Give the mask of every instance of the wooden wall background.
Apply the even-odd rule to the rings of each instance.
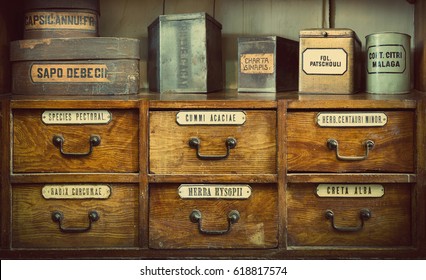
[[[226,72],[226,88],[237,88],[237,37],[247,35],[276,35],[291,39],[298,40],[299,30],[305,28],[335,27],[340,28],[351,28],[357,33],[361,41],[365,46],[365,36],[372,33],[384,31],[393,31],[406,33],[414,37],[414,5],[409,3],[405,0],[358,0],[354,1],[340,0],[216,0],[105,0],[101,1],[100,36],[127,36],[141,39],[141,88],[148,88],[146,72],[147,52],[147,26],[164,12],[166,14],[200,12],[206,12],[215,17],[222,25],[224,67]]]

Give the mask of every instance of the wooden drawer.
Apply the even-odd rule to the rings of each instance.
[[[157,249],[189,249],[202,248],[206,249],[217,248],[277,248],[278,228],[277,185],[270,184],[260,185],[251,185],[251,195],[246,199],[225,199],[209,198],[208,192],[195,185],[190,185],[193,190],[193,194],[199,194],[205,198],[192,199],[182,198],[180,194],[185,186],[177,184],[152,184],[150,188],[149,240],[149,247]],[[223,184],[219,187],[229,186],[234,189],[239,186]],[[219,185],[205,185],[204,188],[213,187]],[[210,194],[214,196],[215,191],[211,190]]]
[[[138,246],[138,187],[134,185],[110,185],[110,196],[105,199],[45,199],[45,194],[50,192],[43,190],[44,185],[13,185],[12,190],[12,247],[17,248],[89,248],[122,247],[133,247]],[[52,193],[61,194],[60,189],[65,190],[65,185],[57,186]],[[53,218],[54,213],[58,215],[62,214],[62,219],[60,223]],[[74,189],[81,190],[84,186],[74,185]],[[70,188],[68,192],[70,196],[72,192]],[[93,218],[88,218],[91,213]],[[98,215],[98,221],[94,216]]]
[[[322,127],[317,124],[318,114],[323,112],[293,112],[288,113],[287,125],[288,171],[303,172],[405,172],[414,173],[414,168],[415,132],[415,117],[413,111],[387,111],[379,114],[387,117],[387,122],[384,126],[376,127]],[[367,140],[371,140],[375,147],[367,146]],[[353,117],[355,115],[348,111],[342,114],[350,113]],[[331,123],[339,121],[331,119]]]
[[[49,118],[48,113],[53,110],[28,110],[13,110],[13,173],[31,172],[35,173],[42,172],[138,172],[138,150],[138,124],[139,117],[137,110],[107,110],[111,115],[111,119],[108,123],[100,124],[46,124],[43,117]],[[98,136],[101,142],[97,146],[91,143],[92,136]],[[62,153],[60,143],[54,141],[55,135],[63,138]],[[66,119],[68,115],[58,115],[57,119],[61,120]],[[56,112],[63,113],[75,112],[74,110],[64,110]],[[88,153],[93,145],[92,153],[88,155],[77,155]]]
[[[150,113],[150,138],[149,142],[150,152],[150,173],[155,174],[276,174],[276,111],[256,111],[245,111],[245,123],[241,125],[179,125],[176,120],[178,111],[154,111]],[[198,149],[190,144],[190,139],[199,139]],[[236,144],[233,148],[227,140],[234,137]],[[227,149],[230,155],[223,159],[211,158],[211,156],[218,157],[227,155]]]
[[[319,184],[290,184],[287,190],[288,246],[356,246],[387,247],[408,246],[412,245],[411,229],[412,225],[411,202],[412,186],[408,184],[383,184],[384,193],[383,197],[356,197],[352,198],[346,197],[317,197],[316,190]],[[347,190],[339,189],[332,192],[342,194]],[[348,186],[346,183],[338,186]],[[368,211],[371,216],[368,218]],[[349,193],[354,192],[349,189]]]

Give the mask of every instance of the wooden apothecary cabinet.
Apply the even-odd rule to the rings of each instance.
[[[118,96],[17,96],[8,94],[11,88],[7,46],[10,41],[22,39],[22,30],[15,20],[23,12],[19,2],[3,4],[8,12],[0,8],[1,34],[0,97],[1,245],[0,258],[132,258],[136,259],[199,258],[253,258],[258,259],[319,258],[380,258],[425,259],[426,255],[426,131],[426,115],[425,94],[414,89],[410,94],[377,96],[360,93],[348,95],[307,95],[296,92],[243,94],[236,91],[235,58],[230,54],[236,49],[237,38],[232,35],[246,32],[261,33],[273,32],[273,22],[257,30],[251,25],[238,27],[233,20],[247,18],[246,14],[236,17],[241,1],[217,1],[214,11],[209,1],[195,1],[193,7],[177,7],[172,0],[164,9],[164,13],[203,12],[214,14],[223,27],[227,90],[206,94],[156,94],[147,91],[147,77],[143,70],[147,59],[143,43],[141,51],[141,89],[138,95]],[[150,13],[141,23],[140,15],[129,17],[122,30],[114,30],[115,13],[124,1],[103,1],[101,5],[100,36],[148,37],[146,28],[163,10],[153,1],[130,1],[135,7],[148,6]],[[410,15],[416,19],[414,53],[418,57],[414,75],[417,88],[424,91],[422,75],[425,66],[422,43],[426,37],[422,28],[426,12],[423,1],[417,1]],[[42,118],[55,113],[58,120],[67,114],[106,114],[106,123],[45,123]],[[276,9],[266,11],[263,2],[246,4],[246,12],[255,11],[259,14],[280,11],[290,18],[306,4],[275,0]],[[277,35],[294,39],[300,28]],[[322,14],[322,1],[310,3]],[[412,5],[404,1],[392,0],[400,6]],[[136,22],[142,31],[127,28]],[[207,116],[221,121],[206,123]]]

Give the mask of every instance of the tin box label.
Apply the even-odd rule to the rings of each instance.
[[[343,197],[350,198],[359,197],[363,198],[368,197],[382,197],[384,194],[384,187],[379,184],[318,184],[316,191],[317,196],[322,197]]]
[[[240,58],[240,69],[241,73],[248,74],[270,74],[274,73],[275,69],[274,64],[274,53],[267,53],[265,54],[242,54]]]
[[[42,113],[41,119],[44,124],[52,125],[67,124],[73,125],[76,124],[108,124],[112,119],[112,115],[109,111],[105,110],[49,110]]]
[[[93,185],[71,185],[68,184],[64,185],[45,185],[42,189],[42,196],[46,199],[106,199],[110,197],[111,193],[111,187],[107,185],[101,185],[97,184]]]
[[[403,45],[393,44],[386,44],[380,45],[370,46],[367,51],[367,70],[369,74],[378,73],[400,74],[405,72],[406,68],[406,51]]]
[[[31,79],[33,83],[109,83],[108,76],[108,69],[106,64],[38,64],[36,63],[31,65],[30,74]]]
[[[96,31],[97,27],[97,17],[95,14],[84,12],[74,12],[70,11],[64,12],[48,12],[39,11],[35,12],[29,12],[25,14],[25,23],[24,27],[26,31],[35,30],[46,30],[50,29],[71,30],[92,31]]]
[[[179,111],[176,116],[176,122],[180,125],[243,125],[246,120],[246,116],[245,112],[241,111]]]
[[[178,191],[180,198],[187,199],[248,199],[251,195],[251,187],[248,185],[241,185],[237,184],[227,185],[200,184],[199,184],[183,184],[179,186]]]
[[[302,52],[302,68],[304,72],[308,75],[343,75],[347,71],[348,67],[348,55],[344,49],[340,48],[326,48],[322,49],[312,48],[308,48]]]
[[[386,125],[388,118],[386,114],[382,112],[319,112],[316,117],[316,123],[321,127],[381,127]]]

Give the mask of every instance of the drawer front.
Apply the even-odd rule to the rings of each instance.
[[[317,184],[290,184],[287,190],[288,240],[288,246],[366,246],[379,247],[408,246],[412,244],[411,237],[412,218],[411,211],[411,184],[383,184],[384,193],[383,197],[365,197],[361,198],[335,197],[317,197],[316,192]],[[346,190],[339,190],[340,194]]]
[[[138,118],[138,112],[134,110],[107,110],[111,115],[111,121],[103,124],[46,124],[42,121],[43,113],[50,110],[13,110],[13,173],[30,172],[138,172]],[[91,141],[93,135],[101,141],[97,145]],[[57,136],[61,137],[62,144],[53,140]],[[68,115],[62,115],[56,119],[63,120]],[[60,112],[64,114],[71,111],[65,110]],[[88,155],[80,155],[89,153],[92,148],[92,152]]]
[[[176,119],[178,111],[169,111],[163,112],[155,111],[150,113],[150,138],[149,142],[150,152],[150,172],[156,174],[276,174],[276,111],[245,111],[245,123],[241,125],[178,125]],[[200,145],[190,145],[190,140],[197,138]],[[236,143],[232,147],[227,140],[234,137]],[[228,150],[230,155],[226,156]],[[227,156],[221,159],[217,158]]]
[[[134,185],[110,185],[110,194],[108,198],[100,199],[59,199],[55,198],[45,199],[44,185],[13,185],[12,190],[12,247],[17,248],[94,248],[117,247],[133,247],[138,246],[138,187]],[[82,193],[89,193],[86,186],[74,185],[74,189]],[[56,195],[66,188],[62,185],[57,187],[54,191]],[[68,193],[73,192],[70,187]],[[57,215],[55,220],[53,214]]]
[[[288,151],[288,170],[299,172],[370,172],[374,171],[387,172],[414,172],[414,143],[415,119],[413,111],[401,111],[397,112],[385,112],[388,121],[384,126],[378,127],[321,127],[315,122],[319,112],[289,112],[287,126],[288,139],[287,143]],[[369,139],[374,147],[366,145]]]
[[[251,194],[249,198],[243,199],[219,199],[205,198],[193,199],[181,198],[179,194],[179,184],[155,184],[150,186],[149,242],[149,247],[157,249],[186,249],[235,248],[272,248],[277,247],[278,227],[277,186],[272,184],[264,185],[251,185]],[[203,190],[199,189],[193,191],[203,194]],[[225,185],[235,187],[235,185]]]

